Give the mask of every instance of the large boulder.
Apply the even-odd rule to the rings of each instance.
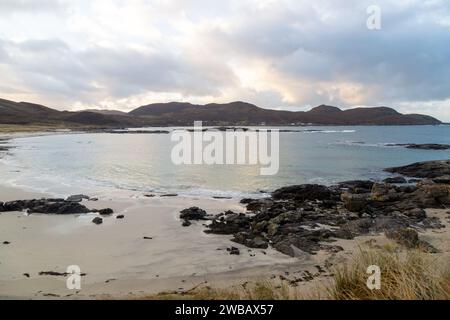
[[[180,219],[189,220],[205,220],[207,215],[206,211],[197,207],[191,207],[186,209],[185,209],[180,212]]]
[[[278,200],[294,200],[298,201],[313,200],[326,200],[332,198],[332,192],[326,186],[314,184],[304,184],[302,185],[297,185],[285,187],[275,190],[272,194],[273,199]]]
[[[429,203],[435,202],[437,204],[441,204],[445,205],[450,204],[450,186],[445,184],[439,184],[427,179],[425,179],[417,184],[420,192],[423,193],[426,202]]]
[[[371,200],[375,201],[384,202],[399,200],[398,199],[400,195],[397,192],[395,186],[385,183],[375,183],[372,188],[371,195]]]
[[[341,199],[343,202],[346,209],[352,212],[360,212],[364,210],[369,202],[371,195],[370,193],[360,194],[352,194],[347,192],[343,192],[341,195]]]
[[[396,176],[398,177],[390,177],[383,180],[383,182],[391,184],[403,184],[407,183],[407,181],[404,177],[400,176]]]
[[[342,189],[347,189],[351,193],[368,193],[372,189],[374,182],[369,180],[350,180],[352,181],[348,181],[340,182],[337,186]]]

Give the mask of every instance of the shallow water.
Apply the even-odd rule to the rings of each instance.
[[[238,197],[259,195],[261,190],[272,190],[277,187],[291,184],[310,183],[331,184],[342,180],[371,178],[380,179],[389,175],[381,170],[387,167],[401,165],[419,161],[450,158],[450,150],[444,151],[413,150],[402,147],[387,147],[389,143],[450,143],[450,126],[366,126],[344,127],[291,127],[283,129],[305,130],[301,132],[280,132],[280,168],[278,174],[271,176],[261,176],[258,165],[174,165],[170,158],[172,147],[177,143],[170,141],[170,134],[118,134],[96,133],[64,134],[17,138],[9,143],[15,147],[0,160],[0,173],[5,183],[62,196],[79,192],[94,194],[140,194],[148,192],[159,193],[174,193],[191,196],[229,196]]]

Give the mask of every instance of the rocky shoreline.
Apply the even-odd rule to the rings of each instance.
[[[381,182],[365,180],[347,181],[330,186],[311,184],[288,186],[273,191],[269,197],[261,199],[243,199],[239,202],[247,207],[245,213],[229,211],[214,215],[210,215],[201,208],[193,207],[182,210],[180,216],[183,227],[189,227],[193,221],[203,221],[206,233],[212,234],[231,235],[233,241],[251,248],[265,249],[271,247],[284,254],[295,257],[305,253],[314,254],[320,250],[335,252],[344,250],[334,242],[338,239],[353,239],[358,236],[382,234],[408,247],[419,247],[430,252],[437,252],[434,248],[419,238],[418,231],[444,227],[437,218],[428,217],[425,209],[432,208],[444,209],[450,207],[450,160],[442,160],[416,163],[401,167],[385,169],[386,171],[403,175],[385,179]],[[91,210],[81,203],[83,200],[94,201],[98,200],[84,195],[74,195],[64,199],[53,199],[49,198],[0,202],[0,212],[10,212],[25,211],[29,214],[53,214],[57,215],[97,213],[92,222],[100,225],[103,221],[103,217],[113,215],[113,210],[109,208]],[[230,254],[238,254],[237,248],[230,248]]]
[[[430,161],[402,167],[385,169],[390,172],[407,173],[407,176],[423,178],[414,183],[406,184],[407,180],[403,177],[397,177],[383,182],[367,181],[346,181],[333,186],[326,186],[314,184],[308,184],[284,187],[274,191],[268,199],[242,199],[241,203],[246,205],[246,213],[238,213],[227,211],[217,215],[208,215],[206,211],[197,207],[189,208],[181,211],[180,218],[186,227],[196,220],[205,220],[206,233],[214,234],[231,235],[233,241],[247,247],[264,249],[270,246],[278,251],[293,257],[301,255],[305,252],[313,254],[320,250],[336,252],[344,249],[332,243],[339,239],[353,239],[358,236],[384,233],[388,237],[409,248],[419,248],[432,253],[438,250],[419,238],[418,231],[428,229],[436,229],[444,227],[437,218],[428,217],[424,208],[439,208],[444,209],[450,206],[450,180],[447,176],[450,169],[450,161]],[[236,254],[235,250],[230,250],[230,254]]]
[[[19,200],[4,202],[0,202],[0,213],[7,212],[22,212],[26,211],[27,214],[39,214],[58,215],[79,214],[96,213],[101,216],[109,216],[114,213],[111,208],[97,209],[88,209],[85,205],[81,204],[82,200],[97,201],[97,198],[91,198],[85,195],[72,195],[66,199],[54,198],[48,198],[25,200]],[[101,217],[96,217],[91,221],[96,224],[101,224],[103,221]]]

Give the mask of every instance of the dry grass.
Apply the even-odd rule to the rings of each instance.
[[[371,300],[375,299],[414,300],[450,300],[450,266],[448,260],[441,261],[433,255],[427,254],[418,250],[398,251],[396,247],[388,246],[381,249],[360,250],[351,263],[336,270],[334,277],[334,285],[328,289],[330,299],[345,300]],[[371,290],[367,287],[366,282],[369,275],[366,272],[369,265],[378,265],[381,270],[381,290]]]
[[[286,300],[299,299],[301,298],[295,295],[295,291],[286,284],[276,284],[269,280],[259,280],[251,283],[247,283],[226,288],[213,288],[209,286],[202,286],[184,293],[162,293],[152,296],[148,296],[143,299],[156,299],[171,300],[175,299],[192,300]]]
[[[450,267],[449,262],[418,250],[399,251],[397,247],[389,245],[382,248],[365,250],[361,248],[349,263],[335,269],[332,281],[318,283],[314,286],[302,287],[292,287],[284,282],[277,282],[270,280],[262,280],[247,282],[242,285],[237,285],[226,288],[213,288],[204,284],[183,293],[163,293],[145,297],[141,299],[164,300],[182,299],[187,300],[292,300],[317,299],[346,300],[365,300],[384,299],[407,300],[450,300]],[[369,275],[366,271],[369,265],[378,265],[381,270],[381,290],[370,290],[366,284]]]

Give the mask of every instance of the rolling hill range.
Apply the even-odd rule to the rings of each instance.
[[[54,125],[70,127],[105,127],[110,128],[152,126],[190,126],[195,121],[203,121],[205,125],[293,125],[311,124],[320,125],[429,125],[442,124],[439,120],[429,116],[416,114],[402,114],[391,108],[384,107],[366,108],[357,108],[344,110],[331,106],[322,105],[305,112],[301,111],[296,112],[265,109],[243,102],[235,102],[224,104],[216,104],[198,105],[177,102],[152,104],[140,107],[128,113],[119,111],[97,110],[88,110],[73,112],[56,110],[41,105],[24,102],[16,102],[0,99],[0,124],[31,125]]]

